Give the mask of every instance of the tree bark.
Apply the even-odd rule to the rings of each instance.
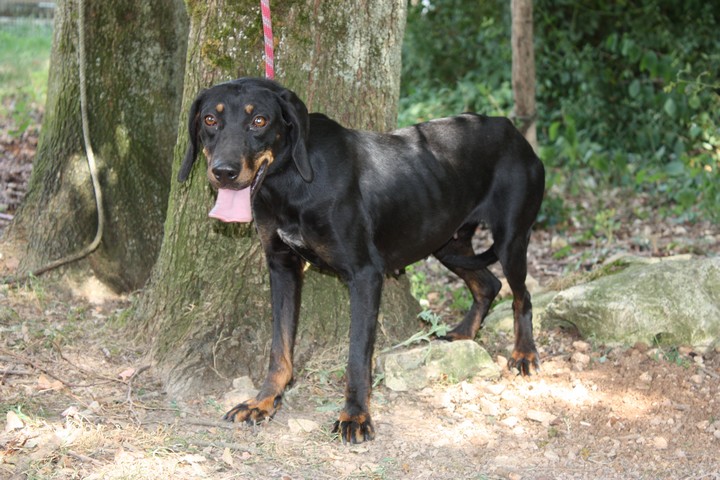
[[[515,102],[515,115],[519,129],[537,152],[538,151],[536,130],[537,116],[535,94],[535,69],[533,35],[533,17],[532,0],[512,0],[511,4],[512,20],[512,85]]]
[[[152,356],[164,375],[169,393],[177,397],[196,391],[226,388],[234,377],[248,374],[258,382],[266,371],[271,332],[269,282],[262,251],[253,226],[221,223],[206,217],[216,197],[204,176],[204,168],[196,167],[187,183],[172,185],[163,246],[149,286],[137,310],[136,320],[153,340]],[[329,2],[303,1],[272,2],[276,79],[304,99],[310,110],[322,111],[350,126],[385,130],[395,126],[399,90],[400,50],[405,18],[405,0]],[[258,1],[188,0],[191,23],[182,112],[186,112],[197,93],[211,84],[244,76],[261,76],[264,70],[262,26]],[[300,322],[295,353],[297,368],[315,349],[347,343],[349,323],[349,303],[347,290],[336,278],[309,271],[305,278]],[[387,280],[381,328],[382,344],[404,337],[417,327],[415,317],[418,307],[409,293],[407,281]],[[181,122],[174,164],[175,175],[188,143],[186,120]]]
[[[97,277],[118,291],[128,291],[142,287],[148,278],[162,240],[162,227],[166,210],[172,155],[181,96],[188,20],[180,0],[161,0],[150,2],[139,0],[109,0],[101,2],[85,1],[86,76],[90,138],[97,160],[105,213],[105,232],[100,246],[89,258],[90,265]],[[45,119],[27,195],[14,221],[2,239],[21,254],[19,272],[29,272],[51,261],[80,250],[94,238],[97,226],[96,205],[84,150],[79,99],[78,41],[78,1],[64,1],[57,4]]]

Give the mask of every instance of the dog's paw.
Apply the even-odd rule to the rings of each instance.
[[[273,397],[271,396],[259,399],[252,399],[237,405],[223,416],[223,419],[232,422],[245,422],[251,424],[255,424],[262,421],[271,419],[280,407],[282,398],[279,394],[278,396]]]
[[[375,436],[375,431],[369,413],[363,413],[356,415],[352,415],[342,412],[334,425],[332,432],[338,434],[344,444],[350,443],[355,444],[361,443],[367,441],[373,440]]]
[[[522,376],[531,376],[531,370],[535,370],[536,374],[540,372],[540,365],[539,354],[535,350],[528,352],[522,352],[515,350],[508,362],[508,368],[511,369],[516,368]]]

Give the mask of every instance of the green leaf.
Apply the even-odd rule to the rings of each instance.
[[[666,101],[664,105],[664,111],[670,116],[674,118],[677,112],[677,107],[672,97],[671,97],[666,100]]]
[[[665,168],[665,172],[669,175],[673,176],[677,176],[683,174],[685,170],[685,167],[683,163],[679,161],[674,161],[667,164]]]
[[[689,98],[688,103],[690,107],[694,109],[698,109],[701,107],[701,103],[700,99],[698,95],[694,95]]]
[[[652,77],[657,76],[657,70],[658,58],[655,52],[651,50],[643,54],[640,64],[640,69],[644,70],[649,72]]]
[[[631,82],[631,83],[629,87],[629,93],[632,98],[637,98],[640,92],[640,86],[641,88],[640,81],[636,79]]]
[[[559,131],[561,124],[561,123],[556,121],[551,123],[548,133],[550,141],[555,141],[558,137]]]

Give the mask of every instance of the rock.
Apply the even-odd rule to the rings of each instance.
[[[493,395],[500,395],[506,390],[506,386],[504,384],[500,383],[491,383],[484,386],[484,390],[489,393]]]
[[[511,428],[515,427],[518,423],[519,421],[517,417],[511,416],[504,419],[499,422],[500,423],[505,426]]]
[[[483,322],[483,329],[493,332],[497,332],[502,331],[512,333],[514,332],[514,324],[512,305],[512,301],[505,301],[495,306]],[[533,326],[536,332],[540,329],[545,309],[558,292],[551,291],[533,295],[531,300],[533,308]]]
[[[377,358],[378,370],[384,374],[385,385],[392,390],[399,391],[422,389],[434,381],[442,379],[457,382],[473,377],[486,378],[497,378],[500,373],[499,368],[485,350],[472,340],[448,342],[435,341],[423,346],[404,351],[387,353]]]
[[[710,422],[706,420],[699,422],[696,424],[696,428],[702,431],[703,431],[707,430],[710,425]]]
[[[481,412],[485,415],[494,417],[498,416],[500,410],[498,404],[484,397],[479,400]]]
[[[573,348],[578,352],[582,352],[584,353],[590,350],[590,344],[586,342],[582,341],[574,341],[572,344]]]
[[[580,364],[583,366],[587,366],[590,362],[590,356],[580,352],[575,352],[571,357],[571,362],[574,364]]]
[[[496,359],[497,364],[501,370],[507,370],[508,366],[508,360],[505,356],[499,355],[498,355]]]
[[[557,417],[547,412],[540,411],[534,410],[528,410],[526,413],[526,417],[531,420],[543,424],[544,426],[548,426],[555,421]]]
[[[658,436],[653,438],[653,443],[654,447],[659,450],[666,450],[668,447],[668,441],[664,437]]]
[[[246,401],[255,397],[259,391],[254,386],[252,380],[248,376],[233,378],[233,390],[226,393],[221,400],[223,406],[228,409],[232,408],[238,404]]]
[[[553,463],[554,463],[560,460],[560,458],[558,454],[552,450],[547,449],[543,454],[544,457]]]
[[[570,288],[554,296],[542,313],[543,328],[569,324],[577,328],[584,337],[590,337],[608,345],[632,345],[638,342],[649,344],[685,344],[704,348],[713,344],[720,335],[720,257],[695,260],[667,261],[644,265],[635,264],[618,273]]]
[[[244,376],[233,379],[232,386],[233,384],[233,389],[238,390],[255,390],[255,388],[252,379],[248,376]]]

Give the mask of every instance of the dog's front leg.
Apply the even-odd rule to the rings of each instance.
[[[273,333],[268,373],[263,385],[255,398],[238,405],[225,414],[224,419],[231,421],[252,423],[272,418],[281,405],[282,395],[287,385],[291,382],[293,374],[293,353],[299,313],[302,279],[302,260],[292,252],[287,252],[280,255],[268,255],[272,303]]]
[[[383,275],[374,269],[368,268],[350,278],[348,285],[350,294],[351,310],[350,340],[348,366],[346,372],[346,380],[345,405],[332,431],[338,433],[344,443],[360,443],[374,438],[374,429],[369,411],[369,400],[371,392],[371,371],[377,319],[383,282]]]

